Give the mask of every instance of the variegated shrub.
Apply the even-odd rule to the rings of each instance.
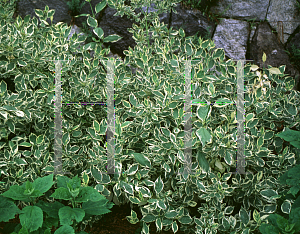
[[[292,90],[294,80],[283,75],[286,66],[260,71],[257,66],[246,64],[244,69],[245,89],[245,141],[246,171],[253,174],[230,174],[236,170],[236,105],[216,104],[221,101],[234,102],[236,95],[237,73],[236,64],[233,60],[225,61],[224,50],[215,48],[213,41],[192,37],[185,37],[184,29],[175,30],[160,23],[157,15],[151,19],[151,27],[144,18],[140,27],[134,24],[131,30],[137,43],[135,48],[126,50],[124,62],[115,61],[115,112],[116,116],[115,149],[115,165],[119,174],[113,175],[105,174],[106,151],[103,145],[107,125],[105,108],[101,106],[63,106],[63,168],[74,176],[85,173],[89,175],[89,183],[101,193],[117,203],[129,202],[133,205],[138,205],[142,213],[143,233],[149,233],[149,223],[154,222],[158,230],[164,229],[176,232],[179,228],[189,233],[242,233],[252,233],[268,215],[281,209],[283,213],[287,213],[286,204],[294,203],[292,199],[284,201],[285,205],[280,207],[281,200],[276,197],[289,189],[277,183],[276,178],[295,165],[299,158],[299,150],[275,136],[280,126],[299,130],[299,92]],[[71,62],[63,62],[62,71],[63,102],[96,102],[105,101],[107,94],[106,83],[107,63],[104,59],[109,50],[102,50],[102,41],[117,41],[120,37],[113,35],[103,38],[103,32],[94,17],[86,14],[88,26],[93,27],[98,39],[82,47],[83,63],[70,53],[87,38],[74,35],[70,41],[66,40],[71,28],[59,23],[54,26],[37,28],[38,20],[27,17],[23,21],[18,17],[15,24],[6,24],[2,19],[0,51],[6,58],[0,62],[1,76],[14,81],[16,85],[16,93],[8,92],[6,83],[1,81],[1,130],[0,155],[2,162],[1,172],[6,176],[2,181],[7,182],[1,191],[5,191],[13,184],[21,184],[28,179],[32,180],[53,170],[53,127],[54,63],[43,60],[55,56],[65,60],[71,55]],[[191,59],[192,99],[193,103],[192,116],[192,173],[188,175],[178,175],[184,170],[184,125],[185,61]],[[108,5],[130,15],[131,9],[122,5],[122,1],[108,1]],[[55,13],[46,6],[45,11],[35,10],[42,23],[48,24],[44,21]],[[133,210],[127,220],[133,224],[140,221]],[[148,45],[145,34],[153,32],[154,44]],[[107,4],[103,0],[95,9],[97,14]],[[138,68],[134,76],[127,65]],[[199,212],[192,217],[192,208],[197,206]],[[88,49],[95,50],[94,58],[89,57]],[[269,87],[267,82],[277,83],[277,88]],[[200,105],[204,102],[216,103],[215,105]],[[16,137],[7,140],[13,132]],[[145,6],[150,3],[143,1]],[[170,9],[171,3],[165,10]]]

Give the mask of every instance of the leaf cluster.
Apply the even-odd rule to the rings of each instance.
[[[280,190],[287,189],[275,179],[295,165],[299,153],[293,145],[284,146],[282,138],[275,136],[279,124],[299,130],[299,93],[292,90],[293,82],[290,77],[284,77],[285,65],[278,68],[269,67],[261,72],[256,65],[247,64],[244,68],[245,94],[245,144],[246,170],[253,173],[248,175],[232,174],[235,169],[236,139],[237,107],[232,105],[236,100],[236,87],[240,70],[233,60],[225,61],[224,49],[215,49],[214,41],[193,37],[186,37],[184,29],[174,30],[161,23],[156,13],[146,14],[150,2],[144,2],[146,10],[142,7],[145,16],[142,20],[131,10],[143,6],[140,0],[126,7],[119,1],[103,1],[95,6],[96,13],[100,12],[107,4],[118,9],[117,14],[127,14],[140,22],[139,26],[133,24],[132,35],[138,46],[125,50],[126,57],[123,61],[109,61],[104,57],[110,50],[102,50],[103,41],[116,42],[121,38],[116,34],[105,37],[95,18],[87,14],[78,16],[86,16],[88,25],[92,27],[97,37],[80,49],[83,59],[81,63],[70,56],[87,37],[74,35],[67,41],[71,28],[61,23],[46,28],[46,19],[55,13],[46,6],[45,11],[35,10],[41,22],[40,29],[36,18],[30,21],[28,16],[22,21],[19,17],[13,25],[0,21],[1,26],[0,50],[6,57],[0,64],[3,74],[15,76],[16,93],[8,92],[6,83],[1,81],[1,104],[0,113],[3,129],[2,134],[16,133],[16,137],[0,141],[3,173],[8,177],[3,180],[9,188],[13,183],[20,184],[28,179],[36,179],[39,173],[53,172],[54,166],[50,143],[53,139],[53,97],[55,93],[53,72],[59,73],[52,61],[48,67],[38,67],[50,57],[62,60],[61,83],[65,100],[76,102],[101,102],[112,93],[106,86],[113,69],[115,96],[115,175],[104,173],[107,160],[105,149],[100,145],[109,125],[102,115],[100,119],[94,106],[75,106],[63,112],[62,156],[64,169],[70,171],[71,177],[80,174],[87,174],[98,191],[104,196],[110,197],[115,203],[130,203],[139,206],[143,216],[141,220],[143,233],[149,233],[149,223],[154,222],[158,230],[172,230],[175,234],[180,228],[184,231],[195,233],[209,232],[214,233],[248,233],[256,230],[269,213],[274,213],[277,208],[276,196]],[[184,130],[188,120],[185,115],[185,100],[189,102],[192,96],[191,124],[194,131],[188,138]],[[161,10],[172,8],[172,2],[156,1]],[[130,223],[137,223],[139,219],[133,210],[127,218]],[[197,207],[201,217],[191,217],[190,207]],[[24,132],[23,126],[32,122],[35,132]],[[191,160],[188,164],[185,148],[192,147]],[[153,44],[149,45],[148,32],[152,32]],[[251,207],[256,207],[255,218],[251,218]],[[95,50],[95,55],[92,59],[87,50]],[[276,89],[271,89],[271,82],[278,84]],[[129,66],[136,68],[136,73],[132,74]],[[79,192],[68,187],[74,196]]]
[[[57,176],[57,188],[53,194],[49,197],[59,200],[71,201],[73,207],[66,206],[58,201],[47,203],[42,200],[36,201],[36,199],[44,195],[53,185],[53,174],[41,178],[37,178],[32,184],[29,180],[21,186],[17,185],[11,186],[9,190],[0,195],[0,201],[0,221],[6,222],[10,219],[14,218],[17,213],[19,215],[21,227],[18,225],[15,229],[19,234],[24,233],[39,233],[50,234],[52,226],[59,227],[54,233],[56,234],[69,233],[75,234],[76,223],[78,223],[89,218],[94,215],[102,215],[111,212],[110,210],[114,204],[110,202],[94,188],[86,186],[81,186],[81,182],[77,175],[71,179],[64,176]],[[34,205],[29,205],[20,210],[14,203],[14,201],[30,202]],[[88,177],[85,173],[84,178],[85,185],[88,183]],[[77,205],[82,202],[82,207]],[[81,231],[80,234],[83,234],[87,232]],[[11,233],[16,234],[16,232]]]

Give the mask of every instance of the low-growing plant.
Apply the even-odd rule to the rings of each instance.
[[[29,180],[21,186],[15,185],[11,186],[9,190],[0,195],[0,222],[6,222],[15,217],[16,214],[19,214],[20,224],[15,228],[15,232],[18,228],[20,233],[41,233],[39,232],[50,234],[52,226],[56,227],[61,226],[53,233],[57,234],[61,234],[65,233],[74,234],[78,223],[94,215],[99,216],[111,212],[110,210],[114,204],[110,202],[94,188],[87,186],[89,179],[88,175],[84,174],[82,186],[80,179],[77,175],[71,179],[65,176],[57,176],[57,188],[54,193],[49,197],[56,199],[70,201],[73,207],[66,206],[56,200],[54,203],[47,203],[42,200],[37,201],[37,199],[44,195],[53,185],[53,174],[41,178],[37,178],[32,184]],[[16,201],[30,202],[30,204],[21,210],[14,204],[13,200]],[[83,234],[87,232],[81,231],[80,234]],[[16,232],[11,233],[16,234]]]
[[[223,49],[216,49],[212,41],[194,37],[186,37],[184,29],[174,30],[161,23],[158,16],[146,19],[147,13],[139,26],[133,24],[133,29],[129,29],[138,45],[123,52],[126,56],[123,63],[116,62],[115,73],[115,127],[115,165],[119,174],[109,175],[103,173],[107,162],[105,150],[98,145],[108,125],[93,112],[93,107],[78,106],[63,112],[63,169],[69,171],[74,175],[85,173],[90,175],[100,193],[122,203],[128,202],[139,207],[142,213],[142,232],[149,233],[149,223],[154,222],[158,230],[172,230],[176,233],[180,229],[189,233],[239,233],[248,233],[257,229],[256,221],[250,219],[251,208],[256,207],[260,214],[274,213],[276,209],[274,201],[266,198],[268,188],[275,192],[279,189],[275,177],[283,173],[295,164],[295,147],[291,145],[283,148],[283,140],[275,135],[278,123],[291,128],[297,125],[298,106],[300,102],[299,94],[292,90],[293,82],[289,77],[283,79],[285,66],[267,69],[263,77],[277,83],[277,89],[268,89],[257,66],[246,64],[244,71],[246,84],[245,88],[245,153],[247,170],[253,175],[234,175],[230,172],[236,169],[235,159],[236,151],[236,107],[229,104],[217,104],[221,102],[232,103],[236,98],[237,71],[233,61],[224,61],[225,53]],[[22,21],[19,17],[15,25],[6,24],[2,20],[0,29],[2,34],[0,47],[11,60],[1,61],[0,65],[5,74],[14,75],[18,94],[8,92],[4,81],[0,86],[3,93],[0,100],[5,104],[1,109],[1,114],[5,120],[3,125],[5,130],[13,132],[18,128],[16,139],[1,142],[3,162],[3,173],[8,174],[7,183],[18,183],[22,180],[36,176],[36,173],[55,170],[49,161],[49,141],[53,139],[53,119],[42,119],[48,115],[52,115],[51,100],[54,94],[52,74],[48,71],[42,71],[35,75],[36,68],[41,58],[47,58],[59,55],[59,59],[66,59],[67,51],[59,48],[67,46],[66,38],[72,29],[64,25],[56,25],[45,29],[44,36],[40,37],[41,45],[35,53],[29,50],[37,47],[35,42],[24,44],[24,55],[13,47],[21,34],[24,38],[18,43],[24,43],[40,34],[37,28],[38,19]],[[101,61],[105,69],[99,67],[99,58],[103,59],[102,42],[109,40],[116,41],[120,38],[116,35],[103,38],[103,30],[99,27],[94,16],[86,15],[88,26],[92,26],[98,38],[83,47],[84,62],[78,63],[73,60],[63,67],[62,74],[72,70],[72,76],[65,78],[63,97],[67,100],[99,101],[109,93],[103,88],[94,90],[86,84],[93,84],[96,75],[100,75],[104,84],[107,80],[107,62]],[[186,64],[184,60],[190,60],[193,96],[192,123],[195,132],[192,136],[192,174],[182,174],[186,161],[184,153],[184,88],[184,68]],[[108,6],[118,8],[118,15],[133,14],[130,6],[123,6],[121,1],[107,1]],[[36,134],[22,132],[22,123],[33,121],[30,117],[35,120]],[[46,6],[44,12],[37,8],[36,13],[43,22],[55,13]],[[75,50],[76,44],[86,40],[84,36],[79,38],[74,34],[69,46]],[[129,222],[135,223],[140,220],[132,210],[131,216],[127,217]],[[43,86],[33,94],[30,89],[39,80]],[[22,150],[23,158],[19,158],[18,146],[29,147],[31,151]],[[152,32],[154,41],[151,46],[147,46],[148,32]],[[102,1],[96,8],[96,13],[105,8],[106,2]],[[85,50],[92,48],[96,52],[93,60]],[[138,69],[134,76],[126,65],[134,66]],[[191,209],[197,206],[201,217],[197,218]],[[52,45],[53,34],[57,34],[56,44]],[[19,74],[26,66],[28,74]],[[142,6],[133,1],[134,9]],[[28,89],[26,103],[22,98]],[[23,174],[24,164],[29,164]],[[150,6],[150,1],[145,1],[146,6]],[[159,0],[154,3],[162,7]],[[271,152],[277,151],[276,158]],[[206,105],[207,101],[216,105]],[[172,4],[168,1],[168,10]],[[132,15],[136,20],[139,15]],[[178,55],[173,54],[178,49]],[[49,70],[55,70],[52,65]]]
[[[67,4],[71,13],[70,12],[71,16],[75,16],[79,14],[82,8],[86,3],[87,2],[82,2],[80,3],[81,0],[70,0],[72,1],[68,1]]]
[[[285,213],[290,215],[288,220],[278,214],[270,214],[267,219],[268,223],[263,222],[259,229],[262,234],[279,234],[277,233],[286,234],[296,234],[300,232],[300,197],[299,193],[300,187],[300,163],[283,174],[278,180],[283,185],[287,185],[291,186],[290,190],[285,194],[283,196],[284,197],[288,194],[292,194],[296,199],[292,207],[289,200],[287,198],[281,206],[281,210]],[[279,198],[282,196],[275,193],[273,193],[271,198]],[[299,140],[298,143],[299,145]]]

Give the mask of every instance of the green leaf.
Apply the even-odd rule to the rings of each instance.
[[[175,220],[172,224],[172,229],[175,234],[178,230],[178,226]]]
[[[160,176],[156,179],[154,186],[154,189],[157,195],[158,194],[163,190],[164,185],[162,180]]]
[[[243,223],[243,224],[247,225],[249,221],[250,217],[249,216],[243,207],[241,207],[239,214],[240,218]]]
[[[1,93],[1,94],[6,92],[7,90],[7,86],[6,82],[2,80],[0,83]]]
[[[136,107],[138,103],[137,100],[137,99],[134,94],[131,93],[129,96],[129,100],[132,105]]]
[[[20,222],[23,228],[24,227],[25,227],[31,232],[35,231],[41,227],[42,227],[43,221],[43,212],[41,208],[36,206],[27,206],[23,208],[20,215],[19,216]]]
[[[133,196],[129,196],[130,203],[131,202],[135,204],[139,204],[141,201],[137,198]]]
[[[9,188],[10,189],[2,194],[5,197],[12,198],[10,199],[17,200],[24,200],[28,198],[29,197],[24,195],[25,188],[17,185],[13,185]]]
[[[58,212],[59,216],[60,224],[63,225],[72,225],[75,218],[76,222],[81,222],[83,219],[85,215],[85,211],[83,209],[77,208],[72,208],[68,206],[67,206],[60,208]]]
[[[197,186],[201,191],[206,192],[206,191],[205,187],[201,181],[197,179],[196,181],[197,185]]]
[[[132,185],[125,182],[123,182],[122,185],[122,187],[126,193],[129,193],[130,195],[134,195],[134,190]]]
[[[76,202],[87,202],[88,200],[96,202],[97,201],[104,200],[105,198],[104,196],[100,194],[97,190],[91,187],[81,187],[79,193],[75,199]]]
[[[278,68],[270,68],[268,69],[270,73],[275,74],[282,74]]]
[[[44,141],[44,135],[39,135],[36,140],[36,144],[39,145]]]
[[[171,219],[175,218],[178,214],[179,213],[174,210],[172,210],[170,211],[165,213],[165,217],[169,219]]]
[[[271,199],[269,198],[271,197],[279,194],[275,191],[271,189],[266,189],[261,191],[260,192],[260,193],[263,197]]]
[[[279,234],[280,230],[276,227],[268,224],[263,223],[263,225],[262,223],[260,227],[259,225],[259,229],[262,234]]]
[[[70,139],[70,136],[68,132],[64,133],[62,138],[62,142],[64,145],[65,146],[69,143]]]
[[[121,128],[124,128],[130,125],[131,123],[132,125],[132,121],[125,121],[125,122],[121,124]]]
[[[231,165],[233,161],[232,154],[231,156],[230,152],[226,151],[225,154],[225,159],[224,157],[225,162],[229,165]]]
[[[93,120],[93,127],[96,132],[100,132],[100,125],[98,121],[97,120]]]
[[[96,14],[103,10],[105,7],[107,3],[106,4],[106,0],[102,0],[102,2],[100,2],[95,6],[95,10]]]
[[[52,197],[56,199],[70,200],[73,199],[70,193],[67,188],[61,187],[59,189],[58,187],[55,191],[50,197]]]
[[[95,28],[93,31],[98,37],[98,38],[102,39],[104,34],[103,30],[101,29],[103,28],[97,27],[99,28]]]
[[[131,108],[131,104],[127,101],[123,100],[123,102],[122,102],[124,106],[124,107],[129,108]]]
[[[199,151],[197,153],[197,157],[199,165],[202,169],[204,171],[207,173],[209,169],[209,164],[206,158],[205,159],[205,154],[203,152]]]
[[[90,16],[88,16],[87,20],[87,24],[91,27],[96,28],[98,24],[97,20],[94,18]]]
[[[259,212],[255,209],[253,213],[253,219],[256,220],[254,221],[258,223],[260,219],[260,216]]]
[[[300,231],[300,207],[294,209],[292,209],[290,215],[289,214],[289,219],[290,223],[291,223],[295,224],[294,229],[296,233]]]
[[[82,204],[82,208],[85,212],[86,214],[95,215],[101,215],[106,214],[112,212],[108,209],[110,209],[115,205],[111,202],[109,202],[106,198],[105,200],[101,200],[96,202],[90,201],[86,202]]]
[[[299,148],[300,150],[300,131],[290,130],[292,129],[286,128],[285,131],[281,132],[277,134],[274,135],[277,136],[285,140],[286,141],[290,142],[290,144],[291,144],[297,148]]]
[[[104,38],[103,42],[105,43],[109,42],[113,43],[118,41],[122,39],[124,37],[121,37],[115,34],[111,34],[113,35],[110,35]]]
[[[42,193],[46,193],[52,186],[54,182],[53,181],[53,174],[50,174],[50,175],[42,177],[37,178],[33,183],[32,185],[34,189],[35,189],[41,192]]]
[[[194,220],[189,216],[185,215],[181,217],[177,220],[181,223],[184,224],[188,224],[192,222]]]
[[[142,218],[141,221],[143,221],[147,223],[152,222],[156,220],[156,217],[152,214],[148,214]]]
[[[75,231],[72,226],[66,225],[64,225],[60,227],[53,233],[56,234],[67,234],[65,233],[71,234],[75,234]]]
[[[10,132],[15,133],[15,126],[12,120],[10,119],[8,119],[6,123],[7,123],[8,128]]]
[[[59,218],[58,214],[58,210],[64,206],[63,204],[57,201],[53,201],[55,202],[53,203],[46,202],[42,200],[39,200],[39,202],[35,204],[35,205],[39,207],[50,217],[57,219]]]
[[[201,122],[205,121],[206,117],[207,118],[210,108],[210,106],[198,106],[197,111],[197,116],[203,121]]]
[[[209,132],[206,128],[202,127],[196,131],[196,135],[197,135],[201,142],[203,147],[204,147],[207,142],[211,142],[212,138],[211,134]]]
[[[5,197],[1,196],[0,199],[0,222],[8,222],[9,220],[14,218],[16,214],[21,212],[21,211],[14,203],[14,202],[9,199]]]
[[[132,153],[131,155],[135,156],[134,157],[138,162],[139,163],[143,166],[145,166],[151,168],[151,163],[149,159],[147,157],[140,153]]]

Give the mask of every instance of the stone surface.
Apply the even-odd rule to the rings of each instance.
[[[208,9],[218,17],[212,21],[199,10],[187,8],[184,4],[178,3],[175,9],[178,13],[168,12],[160,14],[160,22],[164,22],[168,28],[172,27],[178,30],[181,26],[185,31],[186,37],[192,36],[196,34],[203,37],[206,35],[214,41],[217,48],[223,48],[227,59],[231,58],[235,60],[240,59],[255,60],[250,62],[263,68],[262,59],[263,52],[266,52],[267,59],[264,65],[266,69],[270,65],[276,67],[282,65],[286,65],[286,69],[285,74],[292,76],[296,82],[294,89],[300,91],[299,73],[300,69],[300,65],[291,63],[292,44],[295,44],[295,48],[300,49],[300,13],[296,6],[297,0],[293,0],[285,1],[283,5],[281,0],[218,0]],[[127,29],[132,27],[132,23],[139,24],[125,16],[113,16],[118,11],[107,6],[95,16],[99,26],[104,30],[104,37],[112,34],[116,34],[123,37],[118,43],[105,43],[104,48],[110,46],[111,53],[107,57],[113,56],[116,58],[125,58],[123,51],[130,47],[134,49],[136,43]],[[19,15],[23,18],[28,14],[37,17],[34,12],[34,9],[44,9],[47,4],[50,9],[55,9],[55,14],[52,23],[63,22],[82,28],[85,21],[86,23],[86,17],[82,17],[76,18],[72,17],[65,0],[18,0],[14,18]],[[79,14],[92,14],[90,4],[86,3]],[[278,39],[281,35],[281,29],[277,23],[278,21],[282,21],[283,28],[283,40]],[[91,4],[94,12],[95,7],[101,0],[91,0]],[[152,4],[148,11],[154,11],[155,4]],[[138,13],[142,10],[138,8],[134,11]],[[153,42],[150,33],[150,46]],[[95,37],[96,36],[90,28],[89,29]],[[146,12],[146,6],[142,9]],[[50,24],[50,18],[46,21]]]

